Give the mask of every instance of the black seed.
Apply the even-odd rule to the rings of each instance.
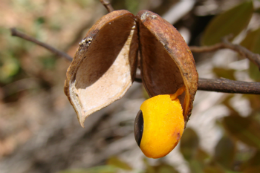
[[[140,110],[137,115],[135,119],[134,128],[135,139],[138,145],[139,147],[141,142],[143,131],[143,115],[141,110]]]

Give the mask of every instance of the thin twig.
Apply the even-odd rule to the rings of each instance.
[[[112,6],[109,1],[110,0],[100,0],[100,1],[107,10],[109,12],[115,11],[114,10]]]
[[[209,79],[199,78],[198,85],[198,90],[206,91],[221,92],[228,93],[247,94],[260,94],[260,82],[250,82],[236,81],[222,78],[220,79]],[[142,81],[141,77],[140,76],[136,76],[135,81],[141,83]]]
[[[200,46],[202,47],[195,46],[191,46],[189,47],[192,52],[200,53],[209,52],[215,51],[221,49],[225,48],[224,44],[222,43],[217,43],[217,44],[210,46]]]
[[[72,61],[73,58],[69,56],[69,55],[64,52],[60,51],[49,45],[39,41],[34,38],[27,35],[17,30],[15,29],[17,28],[11,28],[11,34],[12,36],[16,36],[29,41],[34,43],[45,48],[51,52],[58,56],[63,57],[70,61]]]
[[[197,46],[190,46],[190,50],[193,52],[201,53],[202,52],[208,52],[215,51],[221,49],[227,48],[237,52],[242,56],[247,58],[255,64],[256,64],[259,69],[260,69],[260,55],[258,54],[256,54],[250,51],[244,47],[237,44],[232,44],[232,43],[228,41],[228,37],[224,37],[226,38],[223,38],[222,42],[211,46],[195,47]]]

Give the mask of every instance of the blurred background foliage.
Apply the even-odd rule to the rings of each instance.
[[[21,39],[10,36],[9,28],[16,27],[20,30],[73,56],[78,44],[86,32],[96,20],[106,13],[104,7],[96,0],[36,0],[0,0],[0,7],[0,65],[0,172],[21,172],[18,162],[23,159],[16,156],[23,152],[21,148],[29,146],[31,140],[35,143],[33,136],[37,136],[44,126],[55,119],[64,119],[64,116],[74,116],[63,111],[70,107],[66,98],[63,93],[63,86],[66,70],[69,64],[66,60],[56,57],[51,53],[36,45]],[[45,152],[44,158],[32,157],[32,168],[26,168],[24,172],[92,173],[128,172],[161,173],[187,172],[194,173],[255,173],[260,172],[260,99],[259,95],[247,95],[225,94],[216,102],[227,110],[221,118],[217,118],[214,123],[219,128],[219,133],[211,136],[217,135],[218,139],[211,153],[201,146],[208,145],[202,140],[198,130],[188,124],[177,150],[179,150],[186,169],[182,169],[175,164],[169,163],[163,158],[155,162],[142,156],[140,160],[127,161],[116,154],[104,156],[97,161],[84,166],[84,159],[78,159],[78,154],[68,156],[67,162],[60,164],[57,160],[62,160],[66,157],[56,154],[57,167],[55,160],[47,161],[49,153],[44,150],[35,153]],[[212,45],[221,41],[224,36],[232,34],[233,43],[240,44],[255,53],[260,54],[260,2],[248,0],[232,0],[228,1],[220,0],[185,0],[194,5],[173,24],[183,35],[189,45]],[[252,63],[233,53],[233,67],[229,66],[228,54],[216,52],[217,53],[193,54],[198,65],[202,64],[206,61],[210,66],[210,77],[218,78],[222,77],[234,80],[255,81],[260,82],[260,76],[259,69]],[[174,10],[174,6],[183,2],[176,0],[111,0],[112,6],[116,9],[126,9],[135,14],[142,9],[148,9],[163,16],[168,12]],[[116,128],[114,135],[106,134],[105,143],[100,142],[100,138],[90,137],[90,132],[99,134],[101,130],[95,127],[81,136],[88,140],[93,140],[93,144],[104,148],[109,144],[121,140],[128,134],[132,134],[133,116],[132,120],[123,120],[111,126],[102,125],[103,122],[98,122],[100,126],[111,129]],[[59,144],[78,126],[75,116],[72,125],[71,124],[57,136],[50,137],[44,146],[48,146],[48,141],[54,140]],[[109,112],[105,112],[102,121],[107,121],[114,112],[114,109]],[[145,96],[144,91],[139,87],[137,98],[142,100]],[[17,163],[17,171],[1,166]],[[238,99],[244,101],[238,107],[234,104]],[[85,143],[75,142],[76,149]],[[209,76],[203,74],[198,66],[200,77]],[[93,154],[87,159],[96,160],[96,156]],[[217,61],[219,56],[225,57]],[[200,68],[206,69],[206,65]],[[123,129],[122,133],[117,132]],[[82,133],[82,129],[77,131]],[[124,131],[127,126],[128,130]]]

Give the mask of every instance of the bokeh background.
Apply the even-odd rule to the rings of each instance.
[[[195,98],[194,108],[181,142],[168,156],[160,159],[149,159],[144,156],[136,144],[133,133],[133,122],[141,104],[146,98],[146,94],[140,83],[135,83],[122,99],[94,114],[87,118],[84,129],[80,127],[73,109],[63,92],[63,87],[66,70],[70,63],[66,60],[56,56],[43,48],[22,39],[10,35],[10,28],[15,27],[19,30],[73,56],[81,39],[94,22],[107,13],[106,10],[98,0],[0,0],[0,173],[90,173],[128,172],[169,173],[177,172],[184,173],[195,173],[205,172],[209,173],[222,172],[226,173],[243,172],[260,172],[260,97],[256,95],[228,94],[198,91]],[[147,0],[112,0],[112,6],[116,9],[126,9],[135,14],[142,9],[147,9],[157,13],[173,24],[181,33],[189,45],[201,46],[201,38],[206,27],[212,18],[245,1],[241,0]],[[228,50],[221,50],[211,53],[194,53],[199,76],[205,78],[217,78],[222,77],[235,80],[250,81],[259,81],[260,72],[247,60],[239,56],[235,52]],[[259,24],[260,26],[259,1],[254,1],[255,10],[249,23],[233,42],[240,43],[250,31],[256,31],[256,38],[260,39]],[[259,53],[260,48],[251,51]]]

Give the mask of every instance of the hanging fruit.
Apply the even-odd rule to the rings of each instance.
[[[143,84],[151,98],[144,102],[141,107],[141,112],[137,115],[135,123],[135,137],[137,142],[141,149],[147,157],[157,158],[162,157],[169,153],[178,143],[191,113],[193,100],[197,89],[198,77],[192,53],[180,34],[173,26],[156,14],[152,12],[144,10],[139,12],[136,16],[125,10],[114,11],[102,17],[88,32],[80,44],[73,61],[67,71],[67,76],[64,91],[76,111],[81,126],[84,126],[84,122],[87,116],[121,98],[129,88],[134,80],[138,60],[137,56],[139,50],[141,58],[140,65]]]

